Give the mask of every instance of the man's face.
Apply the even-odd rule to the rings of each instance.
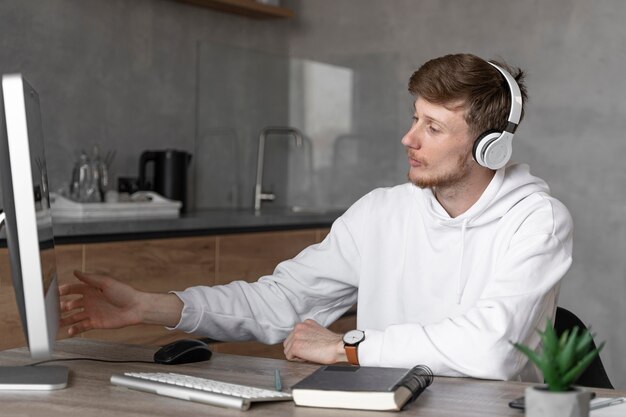
[[[469,174],[474,163],[471,157],[471,151],[473,140],[470,136],[468,126],[464,118],[464,110],[460,102],[454,106],[449,106],[453,111],[441,105],[431,103],[419,97],[415,102],[412,126],[402,139],[402,143],[406,149],[410,165],[408,177],[411,182],[420,188],[435,187],[443,188],[459,185]]]

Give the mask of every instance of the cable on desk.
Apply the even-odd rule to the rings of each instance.
[[[89,361],[109,363],[138,363],[155,364],[154,361],[130,360],[111,360],[92,358],[60,358],[56,359],[51,359],[33,363],[25,366],[37,366],[43,364],[55,362],[74,361]]]

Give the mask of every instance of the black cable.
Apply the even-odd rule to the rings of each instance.
[[[119,361],[117,360],[111,360],[92,358],[60,358],[58,359],[51,359],[33,363],[25,366],[36,366],[47,363],[69,361],[89,361],[111,363],[138,363],[155,364],[155,361],[126,360]]]

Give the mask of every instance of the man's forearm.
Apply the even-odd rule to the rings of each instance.
[[[174,294],[170,293],[166,294],[158,293],[143,293],[140,302],[140,314],[142,322],[146,324],[156,324],[169,327],[174,327],[180,322],[182,311],[184,305],[180,298]]]

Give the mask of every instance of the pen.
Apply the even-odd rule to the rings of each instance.
[[[600,408],[607,407],[615,405],[620,404],[626,401],[626,398],[622,397],[618,398],[611,398],[591,404],[590,409],[594,410]]]
[[[275,389],[277,391],[282,391],[282,384],[281,380],[280,371],[277,369],[275,369],[274,377]]]

